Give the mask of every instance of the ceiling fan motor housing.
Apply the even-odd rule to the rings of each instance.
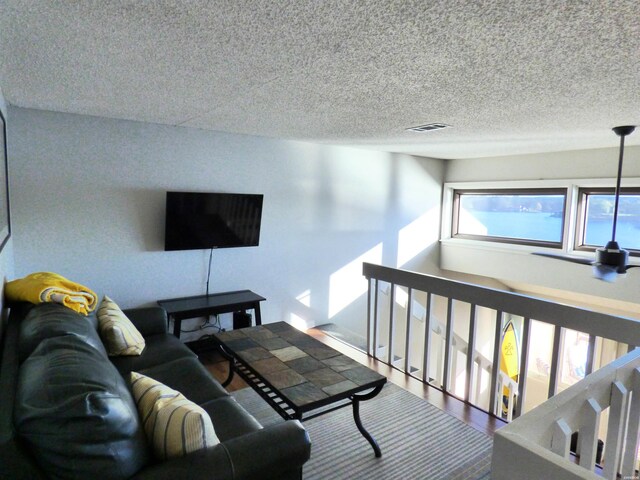
[[[635,126],[621,126],[617,127],[614,127],[612,130],[619,136],[625,136],[630,134],[635,130]]]
[[[613,267],[617,267],[619,272],[625,273],[628,260],[628,251],[620,248],[617,242],[611,240],[605,247],[596,249],[596,253],[595,264],[607,265]]]

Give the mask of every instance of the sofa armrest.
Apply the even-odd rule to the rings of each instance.
[[[183,457],[173,459],[145,468],[132,478],[136,480],[186,479],[191,480],[250,480],[258,478],[266,480],[276,480],[302,477],[296,473],[301,471],[302,466],[310,457],[310,442],[306,431],[298,421],[287,421],[232,439],[208,449],[192,453]]]
[[[311,443],[307,432],[299,421],[295,420],[273,425],[246,435],[229,440],[225,444],[233,463],[235,478],[247,480],[255,478],[258,471],[259,477],[266,479],[280,479],[285,478],[285,473],[290,472],[301,471],[303,465],[310,457]]]
[[[174,480],[178,479],[191,480],[234,480],[232,465],[227,452],[223,445],[219,444],[214,447],[191,453],[185,456],[164,461],[154,464],[143,469],[133,476],[131,480]]]
[[[142,308],[137,308],[124,310],[123,312],[132,322],[144,337],[146,337],[157,334],[164,334],[168,332],[168,319],[166,311],[160,307],[144,307]]]

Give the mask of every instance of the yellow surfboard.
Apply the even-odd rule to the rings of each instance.
[[[501,371],[511,378],[516,382],[519,372],[519,354],[518,342],[513,324],[510,320],[503,330],[501,345],[501,356],[500,367]]]
[[[518,339],[513,324],[510,319],[503,330],[501,345],[500,370],[517,383],[519,374],[519,354]],[[503,390],[503,413],[507,415],[507,401],[509,394],[509,390],[505,387]]]

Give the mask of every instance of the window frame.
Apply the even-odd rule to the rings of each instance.
[[[452,202],[451,227],[449,233],[451,239],[464,239],[468,240],[492,242],[501,244],[520,245],[540,247],[556,249],[562,249],[564,245],[567,232],[567,213],[569,206],[569,188],[557,186],[558,187],[486,188],[452,188]],[[564,198],[560,240],[556,242],[552,241],[484,235],[458,233],[459,221],[460,198],[463,194],[510,195],[560,195]]]
[[[596,194],[602,194],[615,195],[615,187],[579,187],[576,194],[577,198],[576,216],[574,230],[575,234],[573,244],[574,251],[589,252],[595,252],[596,249],[605,246],[601,245],[594,246],[584,243],[584,239],[586,230],[586,226],[587,200],[589,195]],[[640,187],[623,187],[619,190],[621,195],[628,194],[632,194],[640,196]],[[630,256],[640,257],[640,249],[634,249],[621,245],[621,247],[628,251]]]

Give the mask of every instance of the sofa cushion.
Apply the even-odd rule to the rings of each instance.
[[[168,319],[166,310],[157,306],[152,306],[150,307],[143,307],[127,309],[123,310],[123,313],[129,318],[139,331],[145,338],[152,335],[162,334],[166,334],[168,330]]]
[[[179,392],[147,376],[132,371],[131,380],[133,394],[148,441],[152,444],[155,455],[162,460],[183,456],[189,453],[217,445],[219,441],[209,416],[202,408],[187,399]]]
[[[20,361],[24,361],[36,348],[42,341],[48,338],[70,335],[74,336],[96,349],[106,357],[106,351],[96,329],[96,320],[94,316],[86,317],[62,305],[55,303],[44,303],[32,306],[21,322],[19,337],[19,353]]]
[[[229,396],[228,392],[213,378],[207,370],[196,357],[186,357],[157,365],[139,372],[157,380],[180,392],[187,398],[195,403],[200,404],[210,400]]]
[[[245,435],[262,429],[260,423],[252,416],[232,397],[228,396],[207,402],[201,405],[204,410],[208,413],[210,417],[217,435],[221,442]]]
[[[116,303],[107,296],[104,296],[97,313],[100,335],[110,356],[119,356],[140,355],[145,347],[145,340],[138,330],[122,311]]]
[[[146,347],[143,353],[138,356],[126,356],[110,357],[111,361],[122,374],[126,377],[132,371],[140,371],[144,369],[167,363],[177,359],[188,358],[192,358],[197,360],[197,356],[178,339],[172,335],[168,334],[151,335],[145,338]]]
[[[131,476],[151,460],[148,447],[129,388],[127,383],[103,354],[76,336],[67,335],[42,341],[32,355],[24,361],[19,374],[15,405],[14,420],[19,436],[28,444],[41,467],[50,477],[68,479],[94,478],[98,471],[104,479],[123,479]]]

